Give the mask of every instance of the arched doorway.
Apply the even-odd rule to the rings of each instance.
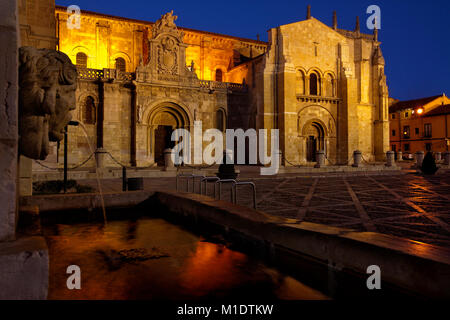
[[[158,166],[164,166],[164,150],[168,148],[173,148],[175,144],[171,139],[173,131],[179,128],[189,128],[189,123],[190,123],[188,115],[182,107],[173,103],[165,103],[154,108],[149,117],[150,139],[150,153],[152,153],[154,157],[154,162],[158,164]]]
[[[305,130],[306,140],[306,160],[309,162],[316,162],[316,152],[319,150],[324,150],[325,146],[324,139],[324,130],[321,124],[317,122],[312,122],[308,124]]]

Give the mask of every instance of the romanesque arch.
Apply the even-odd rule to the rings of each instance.
[[[161,102],[146,110],[146,122],[148,129],[148,145],[147,147],[149,156],[159,165],[164,165],[164,150],[167,148],[173,148],[174,144],[171,140],[172,131],[181,128],[189,129],[191,125],[191,118],[188,113],[187,109],[176,103],[168,101],[164,102]]]
[[[324,150],[326,155],[330,159],[334,159],[336,151],[336,123],[335,118],[331,112],[326,108],[320,105],[311,105],[301,109],[298,113],[298,135],[300,139],[300,150],[304,162],[311,162],[315,161],[315,152],[319,150]]]

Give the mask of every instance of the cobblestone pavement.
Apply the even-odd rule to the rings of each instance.
[[[416,174],[370,175],[349,175],[318,177],[279,176],[272,178],[243,178],[242,180],[255,182],[257,190],[257,208],[270,214],[298,220],[318,223],[362,231],[370,231],[384,233],[450,248],[450,172],[428,177]],[[160,178],[158,179],[145,179],[145,190],[160,189],[175,190],[175,178]],[[249,187],[242,186],[238,192],[238,204],[252,206],[252,194]],[[103,182],[105,192],[121,190],[120,182],[116,179]],[[230,186],[224,186],[222,199],[230,199]],[[207,193],[212,196],[213,188],[211,184]]]

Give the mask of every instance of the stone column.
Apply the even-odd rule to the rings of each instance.
[[[437,162],[442,160],[442,156],[441,152],[435,152],[435,161]]]
[[[387,167],[391,167],[395,165],[395,155],[394,151],[387,151],[386,154],[386,165]]]
[[[359,167],[361,165],[362,155],[361,151],[357,150],[353,153],[354,162],[352,166],[355,167]]]
[[[397,154],[397,160],[398,162],[403,161],[402,156],[402,151],[398,151]]]
[[[41,237],[21,237],[15,240],[15,233],[17,217],[17,207],[18,179],[17,168],[19,159],[18,154],[18,93],[19,87],[18,77],[19,63],[18,59],[19,37],[19,26],[17,6],[17,0],[0,1],[0,66],[0,194],[0,300],[9,299],[47,299],[48,279],[48,254],[45,239]]]
[[[0,4],[0,49],[1,53],[0,76],[0,152],[1,156],[0,161],[0,241],[9,240],[14,240],[16,221],[16,198],[18,154],[17,150],[18,142],[18,72],[19,68],[18,63],[18,34],[17,30],[18,26],[16,5],[16,1],[2,1]]]
[[[424,151],[417,151],[415,155],[416,155],[416,167],[419,168],[422,166],[423,158],[424,160]]]
[[[450,153],[449,151],[445,151],[447,152],[444,152],[444,165],[450,166]]]
[[[165,164],[164,171],[172,171],[176,170],[175,166],[173,161],[172,154],[174,154],[174,150],[170,148],[168,148],[164,150],[164,158]]]
[[[316,156],[317,162],[315,166],[315,168],[319,168],[325,164],[325,151],[323,150],[318,150],[320,151],[316,151]]]
[[[103,148],[98,148],[95,150],[95,154],[96,168],[99,169],[104,168],[105,160],[106,155],[107,157],[107,151]]]

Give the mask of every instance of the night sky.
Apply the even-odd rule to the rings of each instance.
[[[158,1],[146,0],[56,0],[56,4],[66,6],[75,4],[84,10],[154,22],[164,13],[173,9],[175,15],[180,16],[176,22],[179,26],[241,37],[255,39],[258,33],[263,41],[267,41],[267,29],[305,19],[307,3],[312,5],[312,16],[328,25],[331,25],[333,9],[337,11],[339,28],[354,30],[356,16],[360,16],[361,32],[372,33],[366,26],[366,19],[370,16],[366,12],[367,6],[375,4],[381,8],[381,28],[379,35],[386,63],[386,71],[390,96],[402,100],[406,100],[445,93],[450,96],[450,0],[431,0],[427,1],[409,0],[385,0],[381,1],[351,0],[332,1],[328,0],[302,1],[272,0],[250,1],[246,0],[196,1],[181,0],[177,1],[167,0]]]

